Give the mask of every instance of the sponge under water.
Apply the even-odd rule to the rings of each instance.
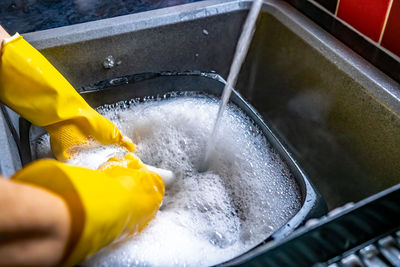
[[[100,107],[99,112],[113,122],[122,132],[133,140],[136,145],[136,154],[147,164],[174,171],[176,177],[175,181],[166,191],[163,205],[157,215],[142,232],[114,243],[103,249],[86,262],[86,266],[199,266],[214,265],[228,260],[247,251],[264,240],[297,213],[301,206],[300,193],[294,178],[283,161],[266,141],[261,131],[235,106],[229,106],[224,115],[208,172],[197,172],[204,153],[205,146],[217,114],[219,99],[209,96],[197,94],[187,94],[170,98],[148,99],[144,101],[132,101]],[[118,152],[118,148],[111,146],[83,153],[69,163],[85,165],[94,169],[106,159],[108,154]],[[44,141],[41,146],[42,153],[45,147]]]

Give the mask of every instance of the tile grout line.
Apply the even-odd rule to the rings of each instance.
[[[381,45],[381,44],[386,27],[390,13],[393,3],[394,0],[390,0],[389,4],[387,8],[386,15],[385,13],[385,18],[383,26],[381,30],[380,37],[378,41],[378,44]]]
[[[363,38],[363,39],[376,47],[376,48],[381,50],[393,58],[397,61],[400,62],[400,56],[397,55],[393,52],[380,45],[378,42],[376,42],[355,28],[350,24],[345,21],[332,13],[324,7],[322,6],[314,0],[306,0],[309,2],[313,4],[319,8],[324,12],[331,16],[336,20],[343,24],[344,26],[348,28],[356,34]],[[331,31],[326,31],[328,32],[333,36],[336,38]],[[349,45],[345,45],[347,46],[351,49],[354,49]],[[390,0],[392,4],[394,0]],[[338,0],[339,4],[340,0]],[[317,23],[316,21],[317,25],[320,25]],[[337,8],[338,10],[338,5]],[[337,14],[337,9],[336,12]]]
[[[338,10],[339,8],[340,0],[337,0],[336,8],[335,12],[334,16],[335,15],[336,18],[337,16]]]
[[[333,15],[333,13],[323,6],[314,0],[308,0],[308,2],[312,3],[312,4],[322,10],[326,13],[330,13],[328,14]]]
[[[313,4],[319,8],[324,12],[328,14],[334,18],[336,20],[340,22],[350,29],[351,30],[365,39],[374,45],[378,47],[379,44],[363,33],[358,30],[349,23],[345,21],[339,17],[335,15],[328,10],[324,7],[322,6],[314,0],[309,0],[307,1]],[[338,0],[338,4],[340,1],[341,0]],[[394,0],[389,0],[392,1]],[[330,33],[332,34],[331,31]],[[337,11],[336,12],[337,14]]]

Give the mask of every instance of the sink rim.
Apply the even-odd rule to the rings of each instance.
[[[249,10],[252,1],[246,0],[207,0],[154,10],[111,18],[45,30],[24,34],[25,38],[35,47],[40,50],[123,34],[173,24],[200,19],[205,17],[216,16],[233,12]],[[386,106],[393,113],[400,117],[400,84],[392,79],[323,29],[286,2],[277,0],[264,0],[262,11],[272,15],[292,31],[353,79],[363,86],[368,94]]]

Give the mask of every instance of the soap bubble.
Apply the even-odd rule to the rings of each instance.
[[[215,120],[218,108],[219,100],[210,96],[191,94],[170,94],[168,97],[149,98],[144,101],[135,100],[99,108],[99,112],[110,120],[125,134],[135,142],[137,155],[147,164],[173,171],[176,175],[176,182],[166,190],[163,205],[156,216],[142,232],[114,243],[92,256],[84,265],[91,266],[197,266],[213,265],[226,261],[247,251],[262,242],[297,213],[301,206],[300,192],[294,178],[285,163],[266,141],[262,133],[240,109],[230,104],[225,112],[208,171],[200,173],[197,169],[204,156],[204,150]],[[85,150],[69,163],[94,168],[107,160],[107,156],[119,148],[112,146],[104,146],[90,151]]]

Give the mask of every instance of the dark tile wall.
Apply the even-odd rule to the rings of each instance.
[[[400,0],[285,0],[288,2],[325,29],[388,75],[395,80],[400,83]]]
[[[14,34],[15,32],[24,33],[33,32],[63,26],[92,21],[140,12],[183,4],[200,1],[202,0],[106,0],[0,0],[0,23],[9,33]]]

